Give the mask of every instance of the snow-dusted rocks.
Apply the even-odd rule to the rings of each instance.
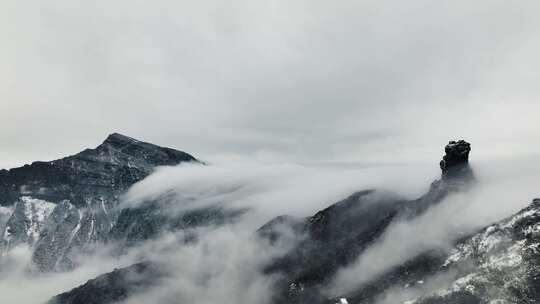
[[[437,299],[450,299],[465,296],[476,299],[476,303],[538,303],[540,299],[540,200],[535,199],[531,205],[512,216],[488,227],[466,240],[457,244],[441,267],[445,271],[452,271],[456,273],[454,280],[449,288],[437,291],[433,294],[420,299],[416,303],[429,303]]]
[[[80,228],[81,215],[78,209],[73,205],[69,201],[65,200],[56,205],[52,213],[47,220],[46,224],[36,245],[32,257],[33,264],[39,271],[66,270],[71,268],[71,261],[67,255],[72,247],[73,240]]]
[[[27,196],[22,196],[14,205],[13,210],[2,231],[2,251],[5,252],[18,245],[24,244],[33,247],[39,238],[40,232],[44,225],[44,223],[55,207],[54,203],[49,202]]]

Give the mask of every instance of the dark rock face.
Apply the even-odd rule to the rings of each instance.
[[[453,172],[463,167],[468,167],[468,163],[469,153],[471,150],[471,144],[463,140],[457,141],[450,141],[448,145],[446,145],[445,150],[445,154],[442,159],[440,163],[440,167],[442,171],[443,176],[451,175],[455,173]]]
[[[147,289],[159,283],[160,278],[164,276],[163,270],[156,264],[148,262],[143,262],[121,269],[117,269],[109,273],[100,276],[68,292],[58,295],[49,301],[48,304],[103,304],[116,303],[126,299],[130,295],[143,292]]]
[[[17,202],[15,210],[4,229],[1,250],[5,251],[17,244],[26,243],[33,249],[33,260],[35,268],[41,271],[66,270],[72,267],[71,258],[77,254],[91,251],[107,241],[109,233],[116,221],[118,215],[115,209],[119,196],[127,190],[130,186],[148,176],[156,166],[176,165],[182,162],[198,162],[195,158],[187,153],[146,143],[120,134],[115,133],[108,136],[106,140],[95,149],[88,149],[75,155],[49,162],[37,162],[18,168],[0,171],[0,205],[8,206]],[[47,216],[42,216],[44,212],[48,212]]]

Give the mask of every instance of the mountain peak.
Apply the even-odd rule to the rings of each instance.
[[[125,135],[118,133],[112,133],[105,139],[104,144],[123,144],[136,143],[140,141]]]
[[[131,185],[147,176],[157,166],[173,166],[183,162],[199,162],[193,156],[185,152],[144,142],[118,133],[111,133],[102,144],[92,149],[86,149],[74,155],[51,161],[43,162],[37,161],[19,168],[14,168],[8,171],[0,171],[0,205],[13,204],[21,195],[26,195],[56,203],[66,199],[71,201],[75,204],[84,204],[84,195],[109,194],[123,191]]]
[[[127,163],[133,164],[134,160],[143,163],[147,163],[151,166],[173,165],[183,161],[197,161],[194,157],[184,152],[169,148],[164,147],[138,140],[134,138],[118,133],[111,133],[100,146],[94,149],[88,149],[83,152],[85,157],[89,157],[108,162],[112,161],[116,162],[124,160]]]

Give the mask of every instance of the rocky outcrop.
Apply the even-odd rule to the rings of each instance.
[[[451,141],[446,145],[445,150],[445,154],[442,159],[440,163],[440,168],[441,168],[443,177],[450,177],[456,175],[462,174],[464,170],[469,170],[469,164],[468,162],[469,158],[469,153],[471,150],[471,144],[463,140],[458,141]]]

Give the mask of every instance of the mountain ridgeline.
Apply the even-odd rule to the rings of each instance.
[[[75,155],[48,162],[37,162],[18,168],[0,171],[0,205],[11,206],[14,210],[3,230],[0,248],[4,255],[11,249],[20,244],[26,244],[32,249],[32,266],[40,271],[49,271],[68,270],[73,268],[73,257],[80,253],[90,252],[107,241],[110,231],[115,225],[118,215],[115,209],[119,201],[119,197],[132,185],[149,175],[155,167],[176,165],[185,162],[199,162],[194,157],[187,153],[142,142],[120,134],[115,133],[108,136],[104,142],[95,149],[87,149]]]
[[[405,199],[394,194],[376,189],[361,190],[304,219],[283,214],[269,221],[253,232],[253,238],[270,246],[279,246],[281,239],[297,236],[292,246],[280,255],[265,262],[260,270],[261,274],[275,279],[272,289],[273,298],[266,299],[264,303],[291,304],[379,303],[389,291],[398,290],[408,295],[405,300],[384,303],[431,304],[536,303],[540,302],[540,199],[535,199],[531,205],[506,219],[460,237],[447,248],[427,249],[411,256],[398,265],[391,265],[350,288],[329,292],[329,288],[341,271],[352,265],[374,245],[382,240],[394,224],[412,221],[426,214],[429,209],[442,204],[450,195],[469,192],[478,183],[469,162],[470,144],[461,140],[449,142],[445,148],[445,154],[440,162],[441,177],[432,182],[425,194],[414,200]],[[155,167],[200,161],[186,153],[141,142],[119,134],[112,134],[97,148],[52,162],[38,162],[16,169],[0,171],[0,204],[12,209],[6,221],[2,241],[2,255],[7,254],[15,246],[26,245],[33,249],[32,263],[35,271],[66,271],[78,266],[73,262],[79,254],[88,254],[103,244],[112,243],[118,246],[120,254],[132,247],[170,232],[188,232],[193,228],[208,226],[219,227],[229,224],[248,214],[247,210],[212,206],[203,206],[171,214],[168,210],[178,203],[174,199],[148,200],[134,207],[118,210],[119,197],[132,185],[149,175]],[[104,304],[120,302],[135,294],[146,292],[174,274],[160,261],[147,260],[103,274],[49,300],[49,304]],[[441,275],[449,282],[446,287],[428,288]],[[188,238],[178,242],[197,242]]]

